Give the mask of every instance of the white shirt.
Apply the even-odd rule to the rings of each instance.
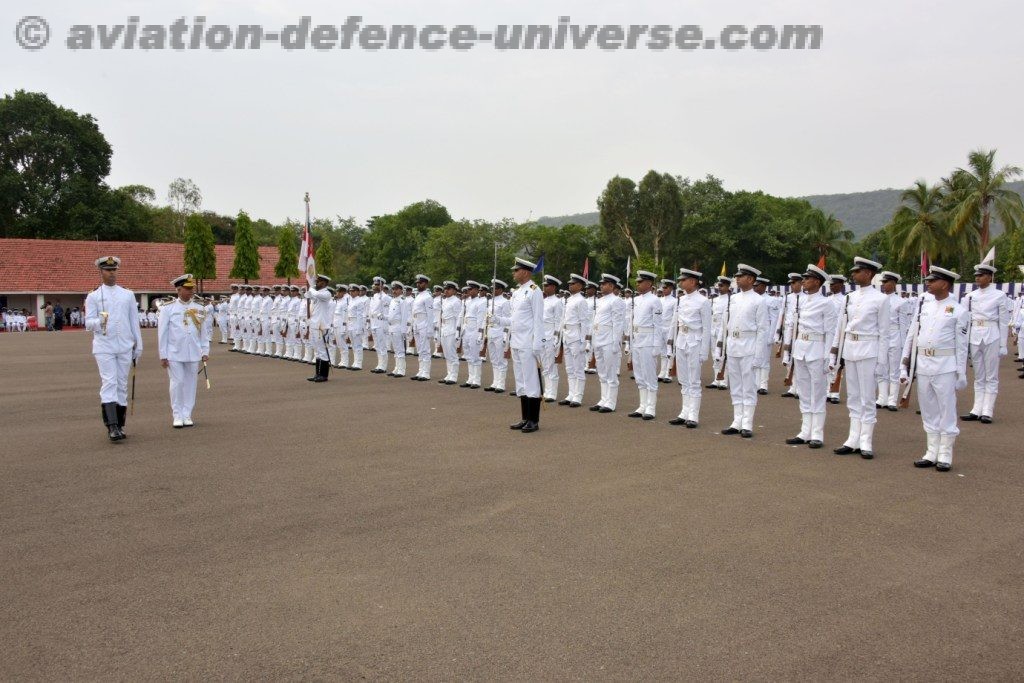
[[[507,332],[508,324],[501,322],[510,318],[511,304],[510,300],[501,295],[493,298],[487,303],[488,309],[488,329],[487,333],[489,338],[497,338],[502,336]]]
[[[847,296],[844,310],[846,314],[844,347],[842,351],[843,358],[848,361],[859,361],[874,358],[881,364],[887,365],[887,356],[881,352],[883,340],[888,340],[890,325],[889,298],[873,286],[866,286],[857,288]],[[841,312],[834,339],[838,340],[844,320]]]
[[[416,331],[422,334],[428,332],[434,324],[434,303],[431,292],[427,290],[415,294],[412,302],[411,317],[413,326]]]
[[[924,300],[920,310],[920,315],[915,318],[903,348],[902,356],[904,364],[908,362],[916,339],[918,347],[917,360],[917,374],[929,376],[955,372],[961,377],[965,377],[968,351],[968,329],[969,315],[965,307],[948,296],[939,302],[933,299]],[[929,355],[928,350],[954,351],[954,355]]]
[[[141,356],[143,348],[137,303],[133,292],[117,285],[110,287],[101,284],[97,289],[88,294],[85,303],[85,329],[94,332],[92,350],[93,354],[119,354],[131,352],[134,347],[134,359]]]
[[[665,329],[662,322],[663,310],[662,304],[658,297],[649,290],[646,294],[635,295],[633,301],[630,305],[632,310],[631,343],[630,348],[646,348],[663,346],[665,342]]]
[[[325,288],[318,290],[309,288],[303,297],[311,301],[311,313],[309,324],[311,329],[322,331],[330,329],[332,321],[333,306],[332,305],[332,295],[330,291]]]
[[[440,327],[442,335],[456,335],[461,322],[462,310],[462,301],[455,295],[442,298],[440,305]]]
[[[546,340],[544,333],[544,299],[540,288],[531,280],[515,289],[510,300],[509,317],[502,322],[510,328],[511,337],[510,342],[510,348],[518,350],[530,350],[536,353],[540,353]]]
[[[159,311],[158,334],[158,349],[160,359],[177,362],[196,362],[209,355],[210,334],[212,333],[212,318],[202,306],[193,300],[186,303],[177,298],[175,300],[162,306]]]
[[[712,338],[712,304],[707,298],[695,291],[691,294],[683,294],[680,298],[674,314],[673,336],[676,349],[699,349],[698,356],[702,362],[706,359],[710,350]]]
[[[572,343],[585,340],[591,333],[592,317],[593,312],[584,296],[579,292],[570,296],[565,304],[563,316],[563,342]]]
[[[1010,312],[1010,304],[1005,294],[991,284],[984,288],[977,288],[968,293],[960,303],[969,310],[971,320],[970,335],[970,343],[974,345],[987,344],[999,341],[1001,353],[1006,353],[1007,337],[1007,328],[1009,324]]]
[[[726,310],[723,316],[723,326],[726,337],[724,349],[728,356],[737,357],[753,356],[755,366],[763,365],[767,360],[767,345],[765,340],[769,335],[769,321],[766,303],[763,297],[752,289],[745,292],[741,291],[727,297]]]
[[[803,293],[791,296],[794,307],[791,324],[786,324],[784,342],[790,350],[788,355],[794,359],[804,361],[815,361],[828,359],[838,322],[838,316],[834,303],[819,293],[811,295]]]

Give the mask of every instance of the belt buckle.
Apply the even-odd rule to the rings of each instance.
[[[740,332],[738,331],[733,331],[731,334],[732,337],[738,339],[740,336]]]
[[[801,333],[799,337],[801,341],[802,340],[805,341],[809,341],[809,335],[806,333]]]
[[[931,357],[935,356],[935,352],[936,350],[932,348],[928,348],[923,350],[926,357]]]

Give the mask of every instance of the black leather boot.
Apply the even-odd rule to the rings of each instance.
[[[536,398],[526,398],[528,410],[527,417],[528,421],[522,428],[522,433],[531,433],[539,430],[539,419],[542,399],[538,397]]]
[[[315,364],[315,371],[314,376],[307,378],[307,381],[315,382],[320,380],[321,374],[322,362],[320,359],[316,359]]]
[[[126,422],[127,406],[122,406],[118,404],[116,407],[117,411],[118,423],[119,430],[121,433],[121,438],[123,439],[127,437],[126,432],[125,434],[124,429]]]
[[[118,424],[117,407],[117,403],[102,403],[101,407],[104,423],[108,429],[108,436],[111,441],[117,441],[123,439],[124,435],[120,430]]]
[[[520,396],[521,410],[521,420],[517,423],[510,425],[510,429],[517,430],[522,430],[528,422],[529,410],[527,404],[528,398]]]
[[[324,382],[328,381],[329,372],[331,366],[329,361],[317,361],[320,367],[316,378],[312,381],[317,382]]]

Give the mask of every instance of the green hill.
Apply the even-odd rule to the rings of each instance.
[[[827,214],[832,213],[848,228],[853,231],[858,239],[886,225],[899,204],[899,199],[902,189],[880,189],[872,191],[840,194],[816,195],[801,197]],[[599,224],[599,215],[596,211],[564,216],[542,217],[537,220],[538,223],[559,227],[568,224],[577,224],[586,226]],[[1024,195],[1024,181],[1010,183],[1010,188]],[[1001,231],[997,225],[996,234]]]

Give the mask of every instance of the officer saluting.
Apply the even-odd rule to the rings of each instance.
[[[168,370],[170,399],[172,410],[172,427],[177,428],[193,426],[192,411],[195,402],[196,386],[200,362],[205,363],[209,356],[209,334],[212,328],[212,320],[203,306],[193,300],[195,282],[191,274],[185,274],[170,282],[179,295],[176,299],[160,307],[158,330],[158,348],[162,366]]]
[[[521,430],[523,434],[538,431],[541,402],[541,389],[538,363],[545,346],[544,329],[544,304],[542,292],[532,280],[535,264],[517,257],[513,269],[513,277],[519,286],[512,295],[508,320],[498,320],[510,328],[511,339],[510,344],[517,394],[521,404],[521,422],[511,425],[511,429]]]
[[[116,280],[120,259],[112,255],[95,260],[95,264],[101,271],[102,284],[88,295],[85,302],[85,329],[94,333],[92,351],[96,359],[101,381],[100,395],[103,420],[108,429],[108,436],[112,442],[126,438],[123,431],[127,411],[128,397],[128,377],[131,364],[142,355],[143,347],[136,300],[133,292],[117,285]]]
[[[316,363],[316,369],[313,377],[307,380],[319,383],[328,381],[330,366],[330,358],[328,350],[326,337],[331,327],[333,315],[332,293],[328,287],[331,279],[325,275],[317,274],[315,284],[315,288],[307,290],[304,296],[310,303],[310,315],[308,327],[308,333],[315,353]]]
[[[965,388],[967,383],[966,366],[968,351],[968,324],[971,316],[967,309],[949,296],[953,284],[959,277],[958,273],[933,265],[925,279],[930,297],[920,302],[918,313],[911,326],[902,354],[901,383],[907,383],[913,370],[918,382],[918,399],[927,440],[927,449],[924,457],[914,462],[915,467],[936,467],[937,471],[945,472],[951,469],[953,444],[959,432],[956,411],[956,392]]]

